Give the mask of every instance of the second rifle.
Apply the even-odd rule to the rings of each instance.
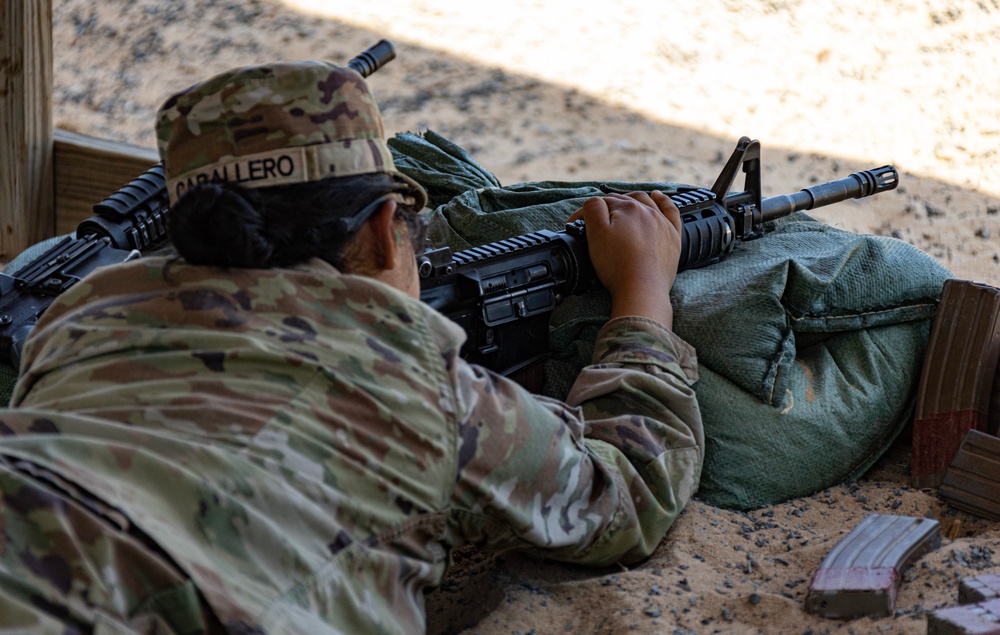
[[[15,367],[19,368],[21,348],[37,319],[58,296],[96,268],[106,265],[119,263],[151,253],[167,245],[169,240],[167,228],[168,198],[162,163],[158,163],[93,208],[96,215],[79,223],[74,236],[67,237],[11,274],[0,273],[0,358]],[[366,78],[395,57],[395,47],[387,40],[381,40],[350,60],[346,65]]]

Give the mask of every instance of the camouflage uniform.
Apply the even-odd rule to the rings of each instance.
[[[0,413],[0,521],[0,624],[32,632],[157,632],[418,633],[424,630],[423,591],[441,582],[451,547],[472,542],[491,549],[522,549],[569,562],[600,565],[640,560],[654,550],[697,486],[704,447],[699,412],[690,384],[695,366],[692,349],[657,323],[637,317],[611,320],[598,337],[594,359],[564,404],[538,397],[459,358],[462,329],[416,299],[368,277],[344,275],[318,259],[293,269],[221,270],[150,257],[97,271],[68,291],[47,310],[28,343],[11,410]]]

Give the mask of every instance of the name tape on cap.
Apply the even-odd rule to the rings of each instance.
[[[238,157],[225,161],[221,161],[195,169],[169,180],[170,193],[174,200],[178,199],[191,187],[205,183],[229,182],[252,188],[303,182],[309,180],[305,147],[291,147]]]

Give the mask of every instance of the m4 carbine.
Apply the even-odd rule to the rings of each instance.
[[[100,266],[124,262],[160,249],[168,243],[167,226],[168,198],[162,163],[158,163],[93,208],[96,215],[80,223],[74,233],[11,274],[0,273],[0,356],[15,368],[19,368],[21,347],[37,319],[58,295]],[[395,46],[387,40],[380,40],[345,64],[366,78],[395,57]]]
[[[587,291],[599,284],[590,261],[583,221],[574,221],[560,231],[542,230],[453,253],[447,247],[430,250],[418,256],[422,300],[460,325],[469,336],[462,350],[462,358],[534,387],[538,377],[525,374],[548,356],[549,316],[565,297]],[[743,136],[712,188],[683,188],[670,197],[681,213],[682,227],[679,271],[701,267],[720,261],[738,242],[760,236],[762,224],[791,214],[894,189],[898,183],[898,173],[892,165],[860,171],[845,178],[809,187],[795,193],[761,199],[760,143]],[[744,191],[730,192],[740,169],[745,173]]]

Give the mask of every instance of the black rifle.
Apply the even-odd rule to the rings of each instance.
[[[548,357],[549,315],[564,298],[593,289],[598,283],[590,261],[583,220],[573,222],[560,232],[542,230],[453,253],[446,247],[428,251],[418,257],[422,300],[460,325],[469,336],[462,350],[463,358],[535,388],[539,379],[531,368]],[[856,172],[847,177],[807,188],[793,194],[761,199],[760,143],[743,136],[712,188],[683,188],[670,197],[681,212],[682,228],[679,272],[715,263],[732,251],[737,242],[760,236],[762,224],[791,214],[894,189],[898,183],[898,173],[892,165]],[[745,175],[744,191],[729,193],[741,168]]]
[[[73,235],[66,238],[11,274],[0,273],[0,358],[9,362],[15,369],[19,367],[21,346],[38,318],[56,297],[98,267],[124,262],[158,250],[168,244],[167,220],[168,198],[162,163],[158,163],[93,208],[95,216],[81,222]],[[366,78],[395,57],[395,46],[387,40],[381,40],[347,62],[347,66]]]

